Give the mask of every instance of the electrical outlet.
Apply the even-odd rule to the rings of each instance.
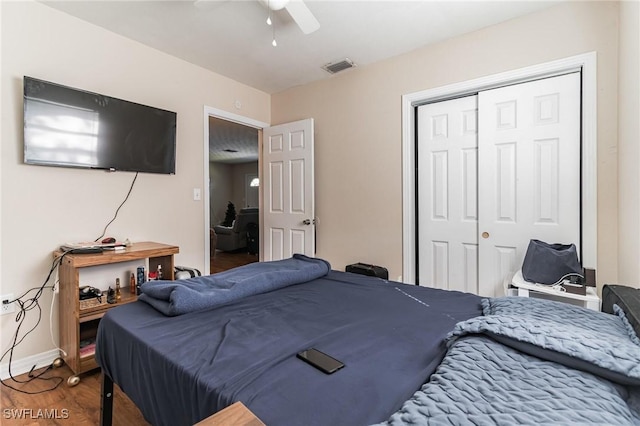
[[[0,295],[1,304],[0,315],[3,315],[13,313],[15,310],[15,302],[9,303],[9,302],[14,300],[14,298],[13,294],[6,294],[1,296]]]

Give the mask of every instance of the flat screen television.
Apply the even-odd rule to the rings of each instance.
[[[25,76],[23,81],[24,95],[24,162],[28,164],[99,169],[115,171],[129,171],[168,174],[175,174],[176,140],[176,113],[107,96],[73,88]]]

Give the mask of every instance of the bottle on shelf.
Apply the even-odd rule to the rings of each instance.
[[[118,278],[116,278],[116,288],[115,293],[116,303],[119,303],[121,300],[121,294],[120,279]]]
[[[141,291],[140,287],[146,280],[145,266],[139,266],[137,269],[137,273],[136,294],[140,295]]]
[[[157,265],[156,280],[162,280],[163,278],[162,267],[159,263],[158,267]]]
[[[129,290],[131,294],[132,295],[136,294],[136,279],[134,273],[131,273],[130,276],[130,286]]]

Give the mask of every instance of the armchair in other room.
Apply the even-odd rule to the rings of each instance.
[[[233,226],[229,227],[218,225],[214,226],[214,230],[217,237],[217,249],[224,251],[231,251],[247,247],[247,225],[250,223],[258,224],[259,208],[243,208],[237,215]]]

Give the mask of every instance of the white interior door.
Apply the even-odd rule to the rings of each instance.
[[[424,286],[478,293],[477,192],[477,95],[467,97],[420,106],[418,110],[418,160],[420,166],[418,172],[418,207],[420,214],[419,231],[419,283]]]
[[[551,243],[573,243],[580,247],[580,96],[580,73],[564,75],[481,92],[479,96],[479,195],[479,294],[483,296],[497,296],[502,294],[504,278],[521,267],[530,238],[535,238]]]
[[[262,252],[264,261],[278,260],[290,257],[297,252],[313,257],[315,253],[314,171],[314,162],[313,149],[314,135],[313,118],[266,128],[263,133],[263,212]]]
[[[490,297],[502,295],[503,279],[520,268],[530,239],[534,238],[553,243],[573,243],[580,247],[580,73],[575,73],[481,92],[477,95],[418,107],[418,268],[420,285],[471,292]]]

